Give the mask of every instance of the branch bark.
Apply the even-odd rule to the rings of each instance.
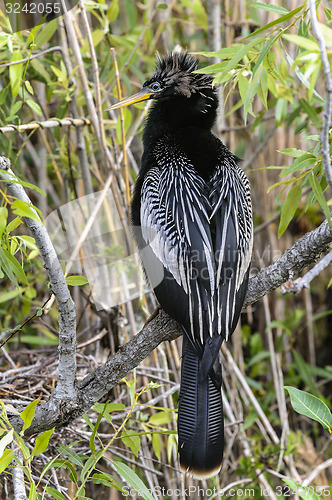
[[[44,267],[48,275],[50,282],[50,288],[56,299],[59,315],[59,353],[58,382],[53,397],[54,401],[58,401],[58,405],[67,403],[70,407],[75,406],[75,402],[77,398],[77,391],[75,386],[76,374],[76,318],[75,305],[71,297],[62,269],[53,245],[47,232],[36,211],[31,206],[31,210],[37,220],[26,217],[24,218],[26,223],[34,237],[42,257]],[[4,157],[0,157],[0,179],[2,179],[10,195],[32,206],[32,204],[24,189],[10,168],[10,161]]]
[[[119,350],[114,356],[92,373],[88,375],[77,385],[76,390],[74,404],[68,404],[67,394],[61,399],[57,391],[43,404],[37,407],[32,424],[25,432],[25,437],[56,427],[62,427],[67,425],[86,411],[104,395],[108,392],[129,372],[135,367],[154,349],[162,342],[176,338],[182,334],[181,327],[164,312],[160,311],[158,315],[148,323],[144,327],[136,336],[123,346]],[[250,279],[244,307],[250,305],[298,274],[306,267],[317,260],[321,253],[325,251],[332,241],[332,231],[326,219],[318,228],[303,236],[274,263]],[[13,415],[10,421],[18,432],[22,427],[22,418]],[[12,191],[14,185],[25,200],[27,197],[23,188],[16,184],[7,183],[8,188],[15,197]],[[36,241],[44,254],[46,247],[41,234],[36,233],[38,237]],[[74,335],[74,319],[72,315],[70,322],[70,336]],[[64,277],[61,268],[56,278],[63,284]],[[35,223],[29,219],[25,220],[33,233]],[[53,278],[52,277],[52,291],[58,295]],[[49,240],[45,228],[41,225],[44,237]],[[66,294],[67,299],[71,305],[71,314],[73,315],[73,304]],[[60,327],[60,343],[62,339],[63,323]],[[4,178],[7,174],[0,169],[0,175]],[[62,302],[58,302],[59,312],[62,307]],[[60,357],[63,356],[63,350],[59,349]],[[49,264],[44,265],[49,273]],[[0,168],[4,161],[0,159]],[[42,255],[46,259],[50,258],[46,255]],[[73,340],[71,336],[71,342],[73,347]]]

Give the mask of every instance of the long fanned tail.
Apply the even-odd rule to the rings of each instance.
[[[224,444],[224,430],[221,391],[221,367],[219,357],[215,361],[208,376],[203,368],[204,360],[200,359],[186,334],[183,335],[183,343],[181,377],[181,386],[179,399],[178,424],[180,467],[183,472],[200,479],[211,477],[219,473],[222,463]]]

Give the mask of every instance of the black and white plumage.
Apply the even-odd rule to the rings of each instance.
[[[142,255],[143,265],[162,308],[181,324],[184,332],[178,422],[180,468],[195,477],[204,478],[217,474],[221,467],[224,443],[221,392],[221,370],[219,350],[223,340],[227,340],[236,327],[246,293],[252,247],[252,215],[249,182],[237,163],[237,159],[211,131],[216,115],[218,101],[211,77],[195,73],[198,61],[188,54],[174,53],[158,59],[156,71],[152,78],[145,83],[139,93],[116,104],[114,108],[147,99],[156,100],[148,113],[143,137],[144,149],[141,169],[135,187],[131,210],[134,234]],[[162,268],[163,278],[155,283],[156,270]]]

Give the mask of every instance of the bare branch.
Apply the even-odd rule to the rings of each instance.
[[[14,500],[27,500],[27,496],[25,484],[24,471],[22,466],[23,462],[23,456],[20,449],[19,449],[14,441],[12,443],[12,449],[14,450],[15,460],[14,462],[15,464],[12,471],[14,491]]]
[[[325,42],[324,38],[319,28],[316,12],[316,4],[315,0],[309,0],[309,4],[311,16],[311,23],[313,32],[317,40],[319,45],[326,83],[326,100],[323,117],[323,121],[321,133],[321,152],[324,170],[327,181],[332,190],[332,167],[330,159],[329,137],[332,107],[332,85],[331,70],[327,54]]]
[[[290,293],[288,292],[298,293],[304,288],[309,288],[310,282],[322,272],[332,261],[332,250],[323,258],[307,273],[301,279],[294,281],[290,281],[281,287],[282,293]]]
[[[36,211],[31,206],[31,210],[37,220],[25,217],[25,221],[34,237],[41,254],[43,261],[44,268],[46,269],[50,282],[50,288],[56,298],[59,315],[59,364],[58,383],[53,397],[62,401],[69,401],[71,405],[74,405],[76,398],[75,377],[76,379],[76,320],[75,305],[71,297],[61,266],[54,248],[49,236]],[[32,206],[31,201],[10,168],[10,161],[4,157],[0,157],[0,177],[4,182],[10,195]]]
[[[39,122],[32,122],[27,124],[17,125],[11,124],[0,128],[0,132],[3,133],[16,131],[21,132],[28,130],[38,129],[51,128],[62,126],[77,126],[75,127],[83,126],[91,124],[90,120],[85,118],[75,118],[67,117],[62,119],[52,118],[48,120]]]
[[[0,68],[3,68],[27,62],[39,57],[41,57],[48,53],[56,51],[58,51],[62,52],[63,48],[60,46],[55,46],[46,49],[30,56],[16,61],[12,61],[0,65]]]
[[[258,273],[259,274],[249,280],[248,290],[244,305],[245,307],[255,302],[265,295],[299,274],[304,268],[315,262],[320,255],[328,246],[332,241],[332,231],[326,219],[319,227],[298,239],[293,246],[288,249],[279,259],[265,269]]]
[[[317,465],[303,481],[301,486],[308,486],[317,476],[318,475],[327,468],[332,467],[332,458],[331,458]]]

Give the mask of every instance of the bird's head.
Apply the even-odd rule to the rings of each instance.
[[[212,77],[206,75],[193,73],[198,69],[198,60],[189,54],[185,53],[173,52],[163,57],[157,56],[157,61],[155,73],[151,78],[144,83],[142,89],[136,94],[126,98],[106,109],[117,109],[135,103],[150,99],[163,100],[176,96],[180,96],[189,98],[194,94],[199,93],[202,97],[207,90],[211,94],[212,86]]]

